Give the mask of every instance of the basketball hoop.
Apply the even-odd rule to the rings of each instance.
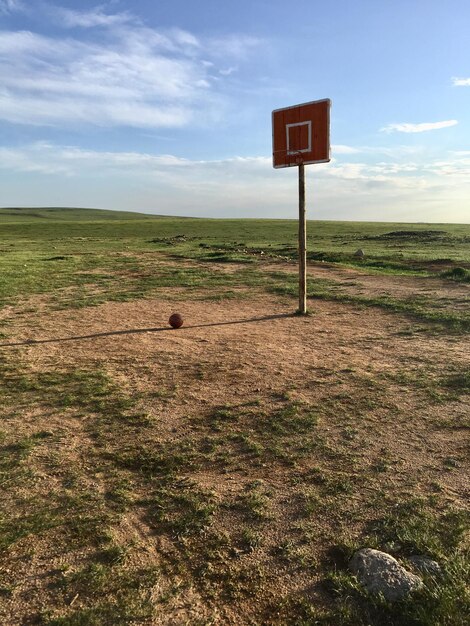
[[[278,168],[298,166],[299,175],[299,313],[307,314],[306,263],[306,223],[305,200],[305,178],[304,165],[314,163],[324,163],[330,161],[330,148],[329,125],[331,100],[325,99],[276,110],[272,112],[273,143],[273,167]]]
[[[272,114],[273,138],[273,166],[277,168],[311,164],[329,162],[330,158],[329,123],[331,101],[326,99],[274,110]]]

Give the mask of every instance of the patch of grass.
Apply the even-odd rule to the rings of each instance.
[[[209,526],[217,506],[214,493],[200,488],[194,481],[184,480],[174,480],[159,485],[150,498],[144,501],[149,508],[148,518],[151,524],[161,532],[165,532],[178,539],[182,537],[199,533]]]
[[[269,463],[280,463],[293,466],[301,458],[312,452],[323,441],[317,429],[318,416],[308,404],[276,397],[277,408],[263,408],[258,401],[234,406],[215,407],[206,418],[197,418],[196,422],[203,428],[207,422],[211,430],[221,434],[216,437],[206,435],[201,438],[199,446],[201,462],[216,461],[227,469],[236,467],[238,463],[250,462],[254,467]]]
[[[323,614],[323,620],[314,623],[327,624],[357,624],[363,626],[381,626],[385,624],[393,626],[464,626],[467,622],[467,617],[470,606],[470,598],[468,590],[468,564],[464,564],[458,557],[454,562],[454,570],[446,573],[438,581],[429,577],[422,588],[400,602],[389,603],[379,596],[368,594],[359,584],[354,577],[346,572],[332,572],[325,582],[333,597],[333,608]]]
[[[266,421],[265,427],[271,432],[278,435],[299,434],[311,433],[318,422],[318,417],[310,408],[297,402],[292,402],[271,414]]]
[[[60,523],[56,515],[47,508],[36,504],[36,510],[32,513],[24,514],[18,517],[10,516],[6,517],[0,516],[0,553],[18,541],[30,535],[36,535],[55,527]]]
[[[470,393],[470,369],[454,367],[449,369],[446,373],[442,373],[442,369],[437,371],[433,368],[428,367],[393,371],[393,372],[385,374],[387,378],[400,385],[408,386],[426,393],[430,400],[440,403],[457,399],[462,395]]]
[[[119,449],[115,451],[106,453],[107,458],[118,466],[138,473],[148,477],[170,477],[175,476],[178,471],[195,467],[199,455],[192,441],[188,440],[187,441],[177,442],[171,445],[167,443],[156,443],[151,446],[134,446],[127,449]]]
[[[218,406],[213,409],[209,415],[208,419],[212,429],[215,431],[221,431],[224,424],[237,421],[237,414],[235,409],[229,406]]]
[[[470,271],[462,267],[457,266],[445,271],[441,272],[440,276],[444,278],[448,278],[455,281],[459,282],[470,283]]]
[[[247,484],[244,489],[243,493],[239,495],[233,505],[237,509],[244,512],[246,514],[252,519],[258,521],[264,521],[270,518],[269,510],[270,496],[270,491],[266,487],[262,481],[257,480]]]
[[[331,598],[328,609],[317,610],[315,605],[304,600],[300,603],[290,600],[290,609],[299,615],[299,625],[306,616],[306,623],[375,626],[389,625],[394,626],[464,626],[470,607],[469,579],[470,573],[468,558],[462,543],[468,527],[468,513],[460,510],[449,510],[438,514],[427,500],[417,498],[388,505],[388,512],[376,520],[371,529],[372,533],[361,543],[392,553],[407,567],[406,556],[418,554],[436,559],[441,565],[442,575],[438,577],[422,575],[424,582],[423,588],[399,602],[388,603],[381,596],[368,593],[347,569],[347,563],[353,551],[349,544],[346,550],[346,558],[341,558],[338,565],[327,574],[323,583]]]
[[[390,507],[390,512],[376,521],[371,528],[373,541],[377,546],[396,547],[401,555],[422,554],[438,559],[445,558],[456,550],[469,526],[470,518],[469,513],[463,510],[450,510],[440,515],[436,515],[424,499],[415,498],[407,501],[397,503]]]
[[[470,330],[470,318],[467,314],[454,311],[440,310],[433,309],[431,303],[424,301],[402,300],[388,296],[371,297],[345,294],[319,292],[313,292],[311,297],[369,306],[376,306],[388,311],[395,313],[404,314],[417,320],[434,324],[456,332],[466,331]]]
[[[321,498],[317,490],[309,487],[304,487],[298,494],[298,499],[301,516],[310,517],[316,514],[321,507]]]
[[[111,511],[106,507],[106,503],[102,496],[83,490],[74,489],[74,490],[57,496],[58,505],[56,514],[61,523],[71,545],[79,547],[86,546],[97,546],[107,542],[109,538],[109,529],[117,519],[117,514]]]
[[[19,484],[21,477],[28,478],[28,466],[27,461],[35,447],[39,445],[45,440],[50,438],[52,434],[46,431],[41,431],[28,437],[23,437],[6,445],[1,445],[2,441],[2,437],[0,435],[0,485],[13,484]]]
[[[79,598],[81,608],[58,611],[54,610],[44,610],[38,618],[41,626],[101,626],[108,624],[115,626],[126,626],[141,623],[152,617],[154,613],[154,606],[151,600],[151,590],[161,575],[157,569],[147,568],[128,572],[115,567],[91,562],[81,569],[66,576],[63,585],[71,598]]]
[[[110,502],[112,507],[116,509],[119,512],[123,512],[127,510],[133,500],[132,490],[133,486],[129,480],[123,479],[117,481],[106,491],[105,496],[108,502]]]
[[[441,379],[440,383],[442,387],[450,390],[454,393],[459,394],[470,393],[470,368],[460,371],[451,373]]]
[[[35,372],[24,371],[20,366],[9,361],[4,361],[0,366],[0,376],[1,390],[0,394],[6,403],[19,407],[22,403],[27,404],[33,399],[49,407],[62,408],[71,408],[100,415],[109,419],[137,421],[141,425],[146,421],[147,417],[141,414],[131,414],[130,410],[134,407],[136,399],[124,394],[110,378],[107,373],[100,369],[92,370],[62,370]]]
[[[35,439],[32,437],[25,437],[15,442],[3,447],[0,451],[0,472],[6,472],[11,470],[20,464],[23,460],[27,458],[33,449],[36,443]]]
[[[229,437],[230,441],[240,445],[242,449],[242,453],[255,456],[253,457],[262,457],[265,451],[265,447],[251,436],[246,433],[235,433]]]
[[[264,541],[262,533],[259,532],[250,527],[246,527],[242,530],[241,537],[241,545],[242,549],[248,552],[252,552],[257,548],[263,545],[263,541]]]
[[[436,302],[428,299],[399,299],[388,295],[378,296],[369,296],[345,293],[336,282],[321,280],[308,280],[308,299],[317,299],[348,303],[363,306],[371,306],[378,307],[390,312],[405,315],[417,320],[438,326],[442,328],[456,332],[466,332],[470,330],[470,316],[465,312],[436,308]],[[285,275],[283,282],[273,281],[266,284],[265,289],[269,292],[279,295],[297,297],[297,278],[293,275]]]

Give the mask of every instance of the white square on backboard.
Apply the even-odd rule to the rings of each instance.
[[[305,121],[296,123],[286,124],[286,140],[287,154],[292,155],[302,153],[311,152],[312,148],[312,126],[311,121]],[[300,150],[290,150],[290,127],[308,126],[308,143],[307,147]]]

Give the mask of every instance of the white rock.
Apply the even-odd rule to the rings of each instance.
[[[411,592],[422,586],[422,581],[419,577],[403,568],[394,557],[388,554],[374,549],[366,548],[358,551],[354,554],[349,563],[349,568],[356,576],[361,584],[371,593],[382,593],[386,600],[391,601],[400,600]]]

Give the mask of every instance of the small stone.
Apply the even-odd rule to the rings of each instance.
[[[354,256],[360,258],[364,258],[365,254],[363,250],[362,249],[358,249],[354,254]]]
[[[414,555],[408,558],[408,560],[413,567],[420,572],[424,574],[433,576],[438,577],[442,576],[443,571],[439,563],[428,557],[420,555]]]
[[[403,598],[410,593],[422,586],[422,581],[419,577],[403,568],[395,558],[388,554],[374,549],[366,548],[358,551],[354,554],[349,563],[349,568],[363,586],[371,593],[382,593],[385,599],[392,602]]]

